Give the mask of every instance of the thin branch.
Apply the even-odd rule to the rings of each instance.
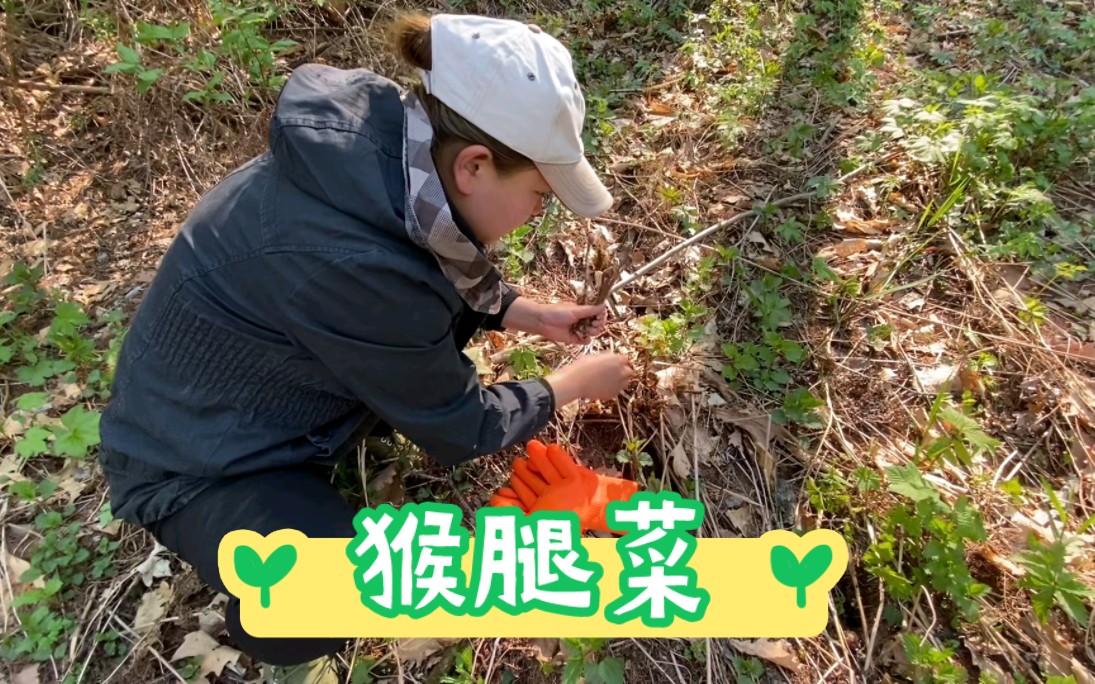
[[[660,267],[667,261],[682,251],[693,245],[702,241],[711,235],[735,223],[759,214],[758,209],[752,209],[716,223],[692,237],[671,248],[665,253],[649,262],[629,276],[620,280],[612,289],[613,293],[633,282],[644,275]],[[766,206],[781,207],[801,202],[818,196],[815,191],[808,191],[784,198],[766,204]],[[839,178],[836,183],[843,184],[856,175],[872,166],[865,164]]]
[[[111,88],[103,86],[92,86],[72,84],[52,84],[23,80],[14,80],[0,79],[0,85],[25,89],[30,90],[40,90],[56,92],[72,92],[86,94],[95,94],[108,95],[112,94]]]

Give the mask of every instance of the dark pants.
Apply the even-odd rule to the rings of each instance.
[[[225,612],[226,627],[237,647],[252,658],[270,665],[293,665],[336,653],[347,643],[345,639],[285,638],[255,638],[244,631],[240,621],[240,602],[227,591],[219,576],[217,550],[220,540],[225,534],[238,529],[250,530],[265,536],[276,530],[288,528],[295,529],[310,537],[352,538],[355,534],[353,519],[356,512],[329,481],[329,470],[313,466],[297,466],[220,480],[203,491],[178,512],[148,526],[149,531],[166,547],[193,567],[203,582],[230,597]]]
[[[254,659],[270,665],[294,665],[335,653],[346,644],[346,639],[256,638],[244,631],[241,624],[239,599],[232,596],[220,580],[217,551],[220,540],[225,534],[238,529],[250,530],[265,536],[279,529],[295,529],[310,537],[354,538],[353,516],[358,512],[344,500],[330,480],[330,471],[321,467],[301,465],[219,480],[199,494],[179,511],[146,527],[162,544],[194,568],[200,578],[211,587],[230,597],[225,612],[226,626],[237,647]],[[463,349],[487,318],[465,306],[464,312],[454,324],[454,337],[458,349]],[[367,436],[388,437],[393,429],[381,420],[375,424],[365,423],[347,442],[347,455]],[[501,316],[496,314],[489,327],[500,325]]]

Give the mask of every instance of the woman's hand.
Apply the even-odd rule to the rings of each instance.
[[[540,335],[549,340],[565,344],[585,345],[605,330],[607,308],[604,304],[588,306],[568,303],[542,305],[543,309],[540,315],[541,324]],[[589,319],[581,331],[584,335],[575,334],[575,324]]]
[[[627,355],[613,353],[602,353],[581,356],[573,362],[548,375],[545,379],[551,386],[555,394],[557,407],[561,407],[578,399],[586,399],[604,401],[615,399],[627,386],[634,375]]]
[[[540,336],[548,340],[560,343],[580,345],[588,344],[592,338],[602,333],[606,324],[607,308],[604,304],[600,305],[586,306],[570,303],[546,304],[533,301],[524,297],[519,297],[510,306],[503,320],[503,326],[508,329],[520,331]],[[583,329],[584,335],[575,334],[574,329],[576,323],[589,320]]]

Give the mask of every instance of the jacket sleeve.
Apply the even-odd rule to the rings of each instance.
[[[503,282],[501,287],[502,293],[502,298],[500,311],[495,314],[491,314],[487,316],[481,326],[482,329],[499,331],[504,330],[503,321],[505,315],[509,307],[520,295],[511,285]]]
[[[388,255],[369,253],[337,257],[296,287],[286,301],[286,327],[293,340],[331,370],[372,411],[443,465],[453,465],[527,441],[545,428],[556,408],[550,386],[540,379],[483,386],[473,362],[454,344],[451,309],[427,281],[414,275],[415,268]]]

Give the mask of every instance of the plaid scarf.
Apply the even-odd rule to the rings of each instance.
[[[464,301],[474,310],[490,314],[496,313],[501,309],[502,276],[485,253],[463,234],[454,221],[440,178],[434,165],[431,153],[433,130],[427,113],[414,93],[408,90],[403,98],[406,113],[404,131],[404,172],[406,191],[406,230],[415,243],[432,253],[446,277],[455,287]]]

